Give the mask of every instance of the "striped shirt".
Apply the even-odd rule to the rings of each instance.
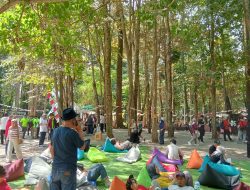
[[[19,135],[20,133],[19,128],[14,128],[10,127],[9,130],[9,131],[8,135],[10,140],[19,139],[18,133]]]

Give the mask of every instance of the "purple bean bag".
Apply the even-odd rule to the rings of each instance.
[[[155,147],[152,154],[157,156],[159,161],[165,163],[177,165],[181,165],[183,164],[183,160],[172,160],[167,158],[165,154],[164,154],[159,150],[156,148]]]

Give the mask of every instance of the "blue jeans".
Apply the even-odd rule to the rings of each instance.
[[[87,179],[89,181],[96,181],[99,177],[100,175],[102,179],[105,179],[107,177],[107,173],[106,170],[102,164],[97,164],[93,166],[89,169]]]
[[[74,170],[66,170],[58,168],[58,169],[53,168],[52,171],[51,181],[50,186],[50,190],[76,190],[76,171]]]

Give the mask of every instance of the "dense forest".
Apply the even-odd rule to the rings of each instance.
[[[65,108],[76,104],[81,106],[89,104],[95,105],[97,113],[105,112],[107,121],[108,135],[112,136],[112,113],[116,112],[116,123],[118,127],[123,125],[123,120],[129,121],[137,118],[138,113],[143,114],[145,125],[152,130],[152,141],[157,143],[157,132],[159,116],[165,116],[168,126],[168,134],[171,138],[174,134],[173,122],[177,117],[186,121],[192,117],[196,117],[200,114],[207,114],[212,118],[213,134],[215,136],[215,120],[216,112],[225,111],[239,112],[246,109],[250,104],[250,83],[247,79],[250,74],[250,4],[248,0],[157,0],[128,0],[124,1],[118,0],[113,1],[107,0],[32,0],[28,1],[16,0],[1,0],[0,8],[0,104],[7,105],[30,110],[30,115],[35,115],[37,110],[41,110],[45,108],[48,102],[46,94],[54,89],[59,108],[59,114]]]

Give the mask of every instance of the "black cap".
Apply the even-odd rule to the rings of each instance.
[[[75,111],[71,108],[66,108],[68,109],[63,110],[63,113],[62,120],[66,120],[64,121],[69,120],[75,118],[77,115]]]

